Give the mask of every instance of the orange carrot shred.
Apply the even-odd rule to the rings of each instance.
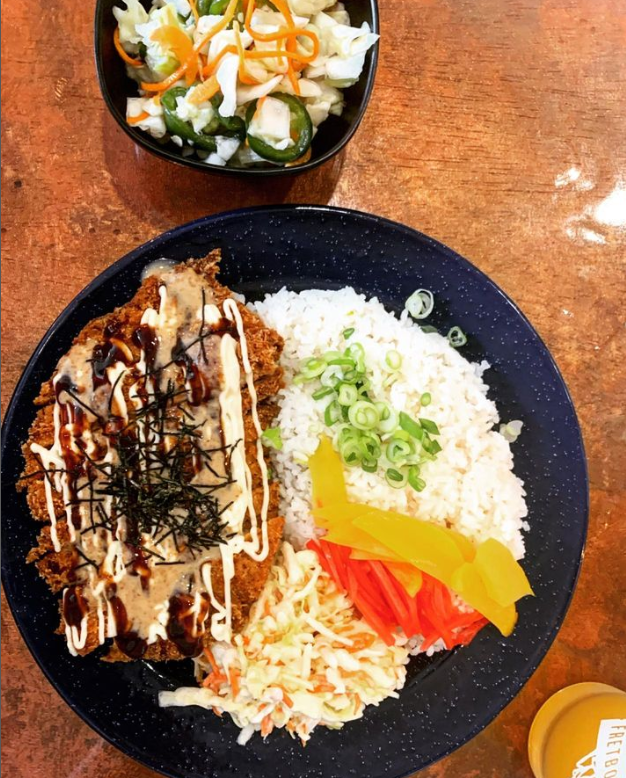
[[[226,28],[233,18],[235,14],[238,0],[231,0],[220,22],[214,25],[201,39],[196,42],[190,55],[172,74],[162,81],[157,83],[147,82],[142,82],[141,86],[144,91],[149,91],[161,92],[167,89],[179,80],[186,73],[188,68],[195,66],[197,69],[198,54],[205,45],[219,32]]]
[[[129,125],[133,125],[138,124],[151,116],[147,111],[143,111],[143,112],[136,116],[126,118]]]
[[[128,64],[134,67],[143,67],[144,64],[143,61],[134,58],[127,54],[122,45],[120,41],[120,36],[119,27],[116,27],[114,34],[114,45],[120,57]]]

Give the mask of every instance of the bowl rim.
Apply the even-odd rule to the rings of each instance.
[[[439,752],[430,767],[472,739],[495,719],[512,701],[533,675],[557,637],[571,605],[580,575],[586,547],[590,508],[589,475],[584,439],[573,399],[563,376],[550,350],[539,333],[509,294],[475,264],[443,243],[410,226],[379,215],[342,207],[314,204],[281,204],[268,206],[263,205],[234,209],[201,217],[165,231],[129,251],[94,277],[68,304],[53,321],[28,360],[12,394],[2,424],[2,454],[8,444],[7,433],[12,426],[19,396],[26,388],[42,352],[55,336],[58,328],[70,318],[75,310],[95,289],[111,281],[120,270],[136,261],[153,245],[158,245],[196,230],[200,225],[214,223],[255,212],[280,215],[292,211],[313,211],[320,215],[330,214],[362,219],[364,223],[381,224],[426,241],[470,269],[507,302],[536,340],[554,373],[555,380],[563,393],[572,414],[573,430],[580,453],[583,480],[582,487],[584,498],[581,508],[581,535],[575,569],[571,571],[566,597],[547,630],[529,653],[528,661],[523,671],[511,679],[503,702],[498,702],[484,720],[478,721],[465,732],[464,736]],[[155,760],[130,749],[101,728],[84,709],[76,710],[76,702],[54,680],[48,668],[41,662],[37,646],[23,630],[21,622],[14,614],[14,590],[6,569],[8,549],[2,548],[2,584],[16,626],[30,653],[48,681],[67,704],[95,731],[108,742],[131,758],[163,775],[175,778],[178,774],[161,765]],[[412,775],[414,770],[393,775],[404,776]],[[3,489],[13,487],[12,483],[3,483]]]
[[[361,123],[369,105],[374,86],[378,62],[380,40],[367,52],[370,59],[366,72],[361,75],[365,82],[363,97],[358,111],[346,133],[333,147],[320,156],[305,163],[294,167],[248,168],[237,168],[206,163],[194,157],[182,157],[166,146],[160,147],[146,134],[130,126],[114,104],[105,79],[105,69],[103,60],[102,31],[104,15],[104,0],[96,0],[94,16],[94,54],[96,71],[101,95],[109,112],[127,136],[139,146],[155,156],[183,167],[210,173],[227,176],[268,177],[293,176],[309,171],[325,163],[342,151],[355,134]],[[371,12],[371,28],[373,33],[380,34],[378,0],[366,0]]]

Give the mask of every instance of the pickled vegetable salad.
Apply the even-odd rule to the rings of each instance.
[[[127,99],[127,122],[156,138],[176,144],[185,156],[195,154],[210,164],[240,166],[262,164],[287,165],[304,163],[309,158],[311,141],[319,126],[332,114],[341,115],[344,104],[341,90],[355,83],[362,73],[366,51],[379,39],[364,22],[360,28],[352,27],[345,5],[328,0],[155,0],[149,12],[138,0],[123,0],[126,7],[112,9],[118,23],[114,39],[116,49],[126,64],[128,75],[139,83],[139,96]]]
[[[377,705],[387,697],[397,697],[405,681],[408,650],[400,636],[394,645],[387,646],[365,622],[357,617],[349,601],[322,569],[314,552],[309,550],[296,551],[285,542],[261,597],[254,607],[248,626],[242,634],[235,636],[233,643],[217,643],[196,662],[202,688],[184,687],[172,692],[161,692],[159,698],[161,706],[196,705],[214,710],[219,716],[226,711],[242,730],[238,743],[243,744],[258,730],[265,738],[276,727],[285,728],[305,744],[317,724],[337,729],[347,722],[361,717],[366,705]]]

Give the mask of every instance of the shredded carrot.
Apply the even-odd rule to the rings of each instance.
[[[189,65],[185,72],[185,77],[187,86],[191,86],[195,79],[198,68],[198,55],[194,51],[193,45],[191,39],[179,28],[173,25],[165,25],[152,32],[151,39],[166,46],[171,49],[179,63],[189,61]]]
[[[188,97],[188,102],[194,104],[199,104],[211,98],[219,91],[220,87],[216,77],[212,76],[210,78],[197,87],[195,89]]]
[[[204,649],[204,653],[210,664],[212,668],[214,673],[218,674],[220,673],[220,669],[210,648],[206,647]]]
[[[188,0],[191,8],[192,13],[196,21],[199,19],[199,15],[197,7],[197,3],[196,0]]]
[[[144,63],[140,60],[134,58],[127,54],[122,45],[120,41],[120,36],[119,27],[116,27],[114,34],[114,45],[120,57],[128,64],[134,67],[143,67]]]
[[[293,705],[293,701],[288,694],[284,686],[280,685],[277,685],[280,690],[282,691],[283,697],[283,703],[292,709]]]
[[[198,52],[219,32],[226,28],[233,18],[236,11],[238,0],[231,0],[220,22],[213,26],[193,47],[191,55],[172,74],[162,81],[157,83],[146,82],[142,82],[141,87],[146,91],[162,92],[170,87],[184,75],[189,67],[197,66],[198,60]]]
[[[376,639],[376,635],[363,633],[352,639],[354,644],[346,649],[350,652],[354,652],[366,649],[372,646]],[[346,648],[344,645],[342,648]]]
[[[261,726],[261,733],[263,737],[267,737],[272,731],[274,727],[270,714],[268,714],[262,719]]]
[[[250,1],[246,14],[244,24],[246,30],[251,37],[255,40],[263,42],[272,42],[300,37],[308,37],[313,43],[313,51],[311,55],[306,55],[309,61],[316,59],[319,54],[319,38],[314,31],[297,28],[281,27],[276,33],[262,33],[252,28],[251,24],[252,14],[255,7],[254,0]]]
[[[239,24],[238,22],[234,22],[233,27],[235,34],[236,45],[239,58],[238,76],[241,83],[250,85],[259,83],[258,80],[249,75],[246,69],[245,62],[245,52],[241,38]]]
[[[207,62],[203,69],[203,73],[206,77],[214,74],[217,67],[225,55],[230,53],[237,54],[237,49],[235,45],[228,45],[223,48],[212,60]]]
[[[277,50],[245,50],[245,59],[258,59],[287,58],[287,59],[301,62],[308,63],[309,59],[307,56],[295,52],[276,49]]]
[[[229,668],[228,675],[234,698],[237,697],[240,691],[240,673],[237,669],[233,668]]]
[[[223,713],[219,711],[219,709],[213,705],[212,710],[216,716],[217,715],[218,717],[222,717]]]
[[[276,0],[275,5],[278,10],[285,18],[289,30],[293,30],[295,26],[289,6],[286,0]],[[297,77],[294,71],[293,64],[288,58],[287,70],[287,74],[295,94],[300,95],[300,88]],[[296,37],[292,37],[287,40],[286,48],[288,53],[295,54],[294,49],[297,44]]]
[[[335,687],[331,684],[327,682],[323,682],[318,684],[312,689],[313,693],[335,692]]]
[[[144,111],[136,116],[127,118],[127,123],[130,125],[134,125],[139,123],[150,117],[150,113]]]

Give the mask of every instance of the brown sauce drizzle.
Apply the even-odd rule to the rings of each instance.
[[[63,598],[62,607],[63,618],[68,626],[73,627],[80,628],[83,619],[88,612],[89,608],[87,600],[82,596],[80,584],[72,584],[66,590]]]
[[[145,358],[147,367],[149,372],[154,368],[159,344],[159,338],[154,328],[147,324],[143,324],[134,330],[131,340],[133,344],[144,351]]]
[[[109,380],[107,374],[107,369],[116,363],[121,362],[128,366],[132,364],[136,361],[129,353],[128,347],[123,344],[119,337],[119,325],[111,324],[104,328],[105,341],[95,346],[93,350],[91,363],[92,371],[92,378],[94,390],[101,386],[108,384]]]
[[[192,610],[196,599],[190,594],[179,594],[171,597],[169,601],[169,618],[167,628],[168,637],[185,657],[191,657],[199,655],[202,650],[202,638],[205,631],[204,625],[209,609],[209,600],[207,595],[203,593],[201,599],[200,612],[197,614]]]
[[[59,444],[67,475],[66,483],[71,524],[77,531],[82,529],[80,502],[102,503],[90,487],[101,474],[96,465],[107,453],[107,445],[83,434],[94,425],[126,458],[129,473],[140,466],[135,425],[112,412],[110,400],[107,414],[97,405],[90,407],[91,400],[84,401],[85,388],[77,386],[70,375],[61,375],[53,382],[60,421]],[[91,349],[90,365],[92,391],[108,385],[112,396],[115,389],[106,371],[120,361],[131,370],[121,375],[158,376],[162,368],[157,362],[161,340],[154,327],[143,323],[133,331],[129,343],[124,342],[121,322],[113,321],[104,328],[102,340]],[[171,352],[171,363],[183,369],[188,386],[187,404],[198,407],[214,398],[219,389],[220,362],[215,350],[206,347],[208,338],[229,335],[238,342],[240,338],[236,323],[222,316],[217,323],[205,324],[204,319],[196,339],[186,345],[180,334]],[[190,577],[188,593],[175,593],[169,598],[167,635],[184,656],[196,656],[202,652],[202,639],[208,628],[210,601],[207,592],[200,593],[198,611]],[[141,658],[149,645],[135,629],[116,585],[103,573],[108,581],[103,598],[108,602],[116,633],[115,642],[120,651],[134,659]],[[140,577],[141,592],[148,593],[153,572],[142,545],[141,531],[130,507],[126,514],[125,546],[132,556],[126,567],[128,575]],[[90,603],[86,596],[88,590],[80,583],[73,583],[64,591],[62,613],[67,627],[81,629],[90,611]],[[154,390],[145,380],[136,382],[135,390],[145,406],[169,399],[156,380]],[[99,565],[82,554],[79,545],[72,574],[75,580],[79,568],[88,564],[97,569]],[[190,478],[203,467],[203,458],[194,452],[190,457],[192,472],[183,471],[184,478]],[[226,473],[230,472],[230,452],[226,449],[220,417],[216,421],[223,449]],[[114,508],[109,516],[98,520],[109,522],[108,530],[117,537]],[[142,350],[146,370],[132,370],[139,360],[132,347]],[[79,478],[89,478],[90,498],[83,485],[79,494]],[[156,445],[159,453],[165,456],[163,435]],[[90,523],[94,526],[94,505]]]
[[[143,656],[147,648],[147,642],[143,639],[134,631],[129,629],[129,622],[126,609],[121,599],[115,594],[116,588],[115,584],[111,584],[108,588],[107,594],[109,603],[112,610],[117,631],[115,642],[121,652],[133,659],[138,659]]]

